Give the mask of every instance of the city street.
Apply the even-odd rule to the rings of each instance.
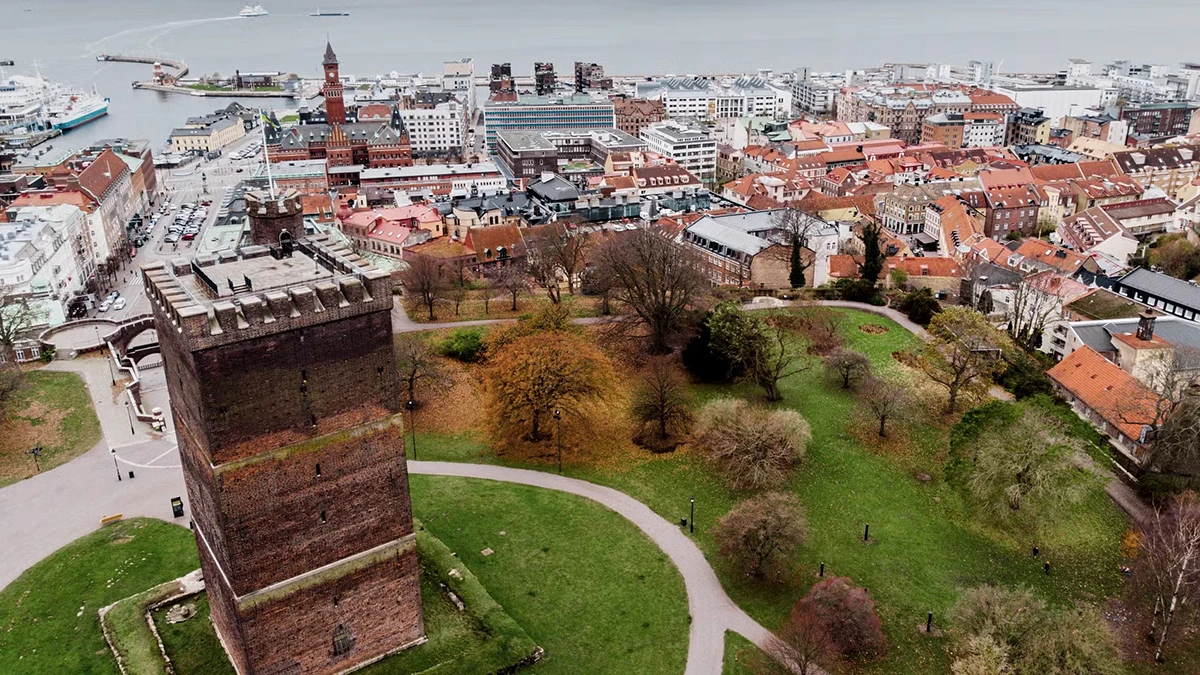
[[[149,304],[146,299],[139,270],[144,263],[193,256],[211,225],[217,220],[225,190],[252,176],[256,167],[261,163],[261,154],[239,160],[230,157],[233,153],[262,138],[257,128],[223,150],[221,156],[213,160],[203,160],[172,169],[162,168],[156,170],[161,194],[148,218],[158,216],[158,222],[149,233],[149,238],[145,245],[136,249],[136,256],[125,264],[117,274],[113,287],[126,301],[125,309],[103,312],[91,311],[88,317],[105,318],[120,321],[132,316],[149,312]],[[169,244],[164,242],[167,229],[184,203],[196,204],[202,201],[211,201],[205,221],[196,239]],[[159,207],[169,198],[169,211],[159,216]]]

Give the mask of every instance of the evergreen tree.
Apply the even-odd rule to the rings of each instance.
[[[883,269],[885,256],[881,246],[881,225],[869,221],[863,228],[864,260],[860,268],[861,277],[873,284],[876,283]]]
[[[805,286],[804,269],[801,259],[801,247],[798,237],[793,237],[792,242],[790,264],[790,274],[789,279],[790,283],[793,288],[800,288]]]

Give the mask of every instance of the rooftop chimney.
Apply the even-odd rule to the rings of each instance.
[[[1156,314],[1150,310],[1145,310],[1139,316],[1138,326],[1136,335],[1139,340],[1150,341],[1154,338],[1154,327],[1156,319]]]

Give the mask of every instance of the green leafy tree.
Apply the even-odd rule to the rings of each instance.
[[[1003,333],[995,328],[982,314],[966,307],[955,306],[944,309],[931,320],[929,329],[932,339],[926,342],[918,359],[918,365],[930,380],[946,389],[948,394],[946,413],[955,413],[960,395],[964,392],[986,390],[992,376],[1005,366],[1002,356],[1011,344]]]

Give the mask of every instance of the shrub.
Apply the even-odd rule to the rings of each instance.
[[[1019,400],[1042,394],[1049,395],[1053,394],[1053,385],[1050,379],[1046,374],[1047,367],[1035,357],[1022,350],[1012,350],[1012,354],[1007,359],[1005,368],[996,377],[996,382],[1012,394]]]
[[[940,311],[940,305],[929,288],[920,288],[905,294],[898,304],[898,309],[903,312],[913,322],[923,326],[928,326],[934,315]]]
[[[831,577],[817,583],[799,603],[795,611],[810,611],[825,625],[840,655],[848,659],[871,659],[882,655],[886,648],[886,640],[874,601],[866,590],[855,585],[848,577]]]
[[[1123,672],[1118,660],[1114,639],[1099,614],[1089,607],[1049,610],[1043,601],[1024,588],[1009,588],[984,585],[966,590],[949,612],[951,650],[957,656],[952,668],[955,675],[980,675],[994,673],[1040,674],[1045,673],[1107,675]]]
[[[455,330],[438,345],[438,354],[465,362],[473,362],[478,360],[483,350],[483,330],[479,328],[461,328]]]
[[[721,555],[730,561],[737,570],[749,577],[775,582],[784,581],[793,556],[806,537],[807,529],[800,503],[793,495],[776,492],[768,492],[744,501],[720,519],[712,532]]]
[[[731,488],[739,490],[755,490],[779,487],[785,482],[791,470],[802,458],[811,433],[809,425],[797,412],[790,410],[771,411],[753,406],[742,400],[722,398],[709,402],[702,410],[697,430],[697,444],[716,465]]]
[[[848,301],[868,303],[875,305],[882,305],[884,301],[874,283],[864,279],[849,279],[843,278],[836,281],[834,286],[840,299]]]

